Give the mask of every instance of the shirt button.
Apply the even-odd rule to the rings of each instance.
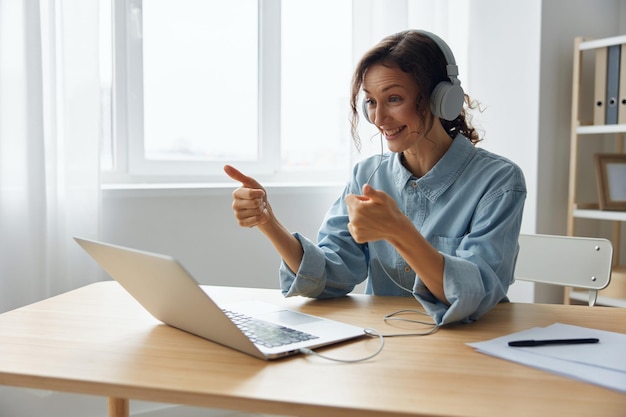
[[[405,266],[404,271],[407,273],[411,272],[411,268],[409,266]]]
[[[413,181],[411,185],[413,188],[417,188],[418,186],[418,185],[417,181]]]

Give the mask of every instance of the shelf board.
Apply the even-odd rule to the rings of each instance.
[[[578,208],[574,209],[573,216],[576,218],[581,218],[602,220],[619,221],[626,221],[626,211],[600,210],[596,208],[589,208]]]
[[[607,37],[609,38],[594,39],[581,42],[578,49],[583,50],[594,49],[613,45],[617,45],[621,44],[626,43],[626,35],[620,35],[622,36]]]
[[[612,124],[610,125],[581,125],[576,128],[576,133],[581,135],[588,134],[599,134],[618,133],[622,133],[626,132],[626,124]]]

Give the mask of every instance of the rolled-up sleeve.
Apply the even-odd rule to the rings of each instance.
[[[279,274],[282,293],[286,296],[293,296],[297,295],[315,298],[331,298],[343,296],[352,291],[355,286],[367,279],[368,274],[367,245],[357,244],[349,233],[347,226],[349,220],[343,200],[351,188],[347,187],[342,195],[331,207],[328,212],[318,234],[318,243],[315,243],[304,236],[297,233],[293,234],[303,247],[303,258],[298,271],[291,271],[285,263],[281,262]]]
[[[310,297],[316,297],[323,291],[325,284],[324,274],[325,262],[325,258],[323,253],[318,246],[305,237],[295,232],[294,236],[299,241],[303,248],[304,253],[300,268],[297,274],[288,267],[284,261],[281,262],[279,277],[283,295],[289,297],[289,296],[302,295]]]

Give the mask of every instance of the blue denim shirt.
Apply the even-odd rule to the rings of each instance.
[[[409,290],[439,325],[460,321],[467,322],[476,320],[499,302],[505,300],[508,288],[514,279],[514,269],[518,251],[518,241],[526,192],[525,180],[521,169],[511,161],[475,146],[460,134],[454,139],[450,148],[435,166],[421,178],[414,177],[401,163],[400,154],[391,153],[373,156],[355,165],[352,178],[341,195],[330,208],[319,231],[317,244],[299,234],[293,234],[302,244],[304,255],[299,271],[295,274],[282,262],[280,269],[281,288],[285,296],[299,295],[318,298],[340,297],[352,291],[355,286],[367,279],[366,293],[377,295],[411,295],[397,284]],[[371,186],[389,194],[424,237],[444,256],[443,286],[449,306],[435,298],[411,268],[390,244],[383,240],[361,244],[354,241],[347,228],[349,220],[344,197],[349,194],[360,194],[362,187],[380,162],[380,167],[369,182]]]

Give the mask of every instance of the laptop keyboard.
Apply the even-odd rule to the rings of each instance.
[[[223,310],[224,312],[251,341],[256,344],[271,348],[309,340],[315,339],[318,337],[311,334],[253,318],[249,316],[227,310]]]

